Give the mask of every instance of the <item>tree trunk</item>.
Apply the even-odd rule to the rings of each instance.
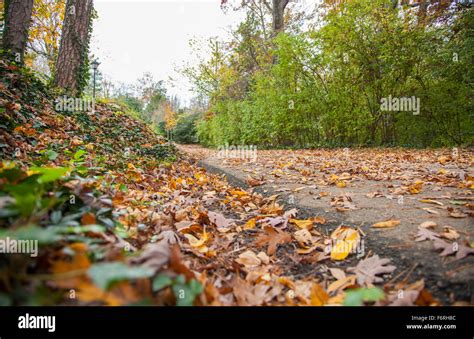
[[[3,49],[6,51],[10,51],[15,61],[22,64],[27,41],[28,39],[28,32],[31,20],[33,4],[33,0],[7,0],[5,3],[5,26],[3,38]]]
[[[283,30],[284,24],[284,11],[289,2],[289,0],[273,0],[272,14],[273,18],[273,27],[274,35],[276,36],[277,34]]]
[[[91,19],[93,7],[93,0],[67,0],[65,17],[64,21],[60,47],[56,66],[56,70],[54,83],[57,86],[67,90],[73,95],[79,94],[84,84],[82,70],[87,60],[88,46],[90,38],[89,27]]]

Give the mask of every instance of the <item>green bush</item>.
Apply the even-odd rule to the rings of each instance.
[[[263,147],[289,147],[373,145],[424,147],[429,146],[437,147],[468,144],[473,141],[474,130],[471,113],[474,107],[472,84],[474,80],[472,61],[474,57],[474,8],[448,12],[450,19],[425,25],[419,24],[416,14],[405,10],[403,17],[389,0],[359,0],[345,3],[340,11],[329,11],[324,18],[324,24],[306,31],[288,31],[280,34],[273,40],[272,57],[267,57],[268,53],[253,46],[247,52],[249,36],[231,42],[240,48],[223,52],[200,66],[192,76],[197,88],[204,88],[210,100],[209,114],[197,124],[199,140],[206,145],[215,146],[226,144],[254,144]],[[409,111],[384,111],[381,106],[382,99],[389,97],[420,99],[419,115]],[[254,68],[248,67],[248,53],[257,54]],[[215,73],[210,72],[218,65]]]
[[[196,123],[200,117],[200,114],[184,114],[178,117],[177,124],[173,131],[173,138],[176,142],[184,144],[192,144],[198,142],[197,132],[197,128]]]

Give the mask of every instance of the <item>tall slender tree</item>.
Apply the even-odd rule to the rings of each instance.
[[[28,33],[31,20],[33,4],[33,0],[6,0],[5,5],[5,26],[3,38],[3,49],[12,53],[14,60],[22,64],[27,41],[28,39]]]
[[[92,18],[93,8],[93,0],[67,0],[65,16],[61,41],[58,57],[54,82],[56,86],[66,89],[73,95],[79,94],[82,90],[86,83],[86,73],[88,48],[90,37],[90,26]]]

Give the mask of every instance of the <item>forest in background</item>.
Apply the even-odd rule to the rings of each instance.
[[[286,0],[270,1],[221,1],[222,11],[244,11],[246,19],[231,31],[231,39],[191,40],[190,45],[200,61],[196,64],[184,64],[178,69],[192,83],[196,96],[185,108],[179,97],[168,95],[163,81],[154,79],[151,73],[146,73],[133,84],[115,83],[98,69],[96,78],[97,96],[101,102],[111,101],[126,105],[130,113],[150,124],[161,134],[171,136],[178,143],[198,143],[214,147],[231,144],[256,145],[261,148],[298,148],[363,146],[437,147],[472,144],[474,132],[471,121],[473,109],[474,14],[471,7],[456,1],[425,1],[419,2],[384,0],[324,1],[320,4],[305,7]],[[31,24],[24,58],[26,66],[33,68],[44,82],[66,88],[72,84],[58,82],[57,67],[66,2],[54,0],[34,1]],[[89,62],[95,58],[89,53],[88,42],[77,63],[77,93],[86,97],[92,97],[92,73]],[[91,8],[89,25],[82,34],[88,39],[97,13]],[[383,108],[382,101],[400,100],[400,107]]]

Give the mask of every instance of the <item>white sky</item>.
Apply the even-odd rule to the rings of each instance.
[[[188,42],[191,38],[228,37],[229,26],[234,26],[240,22],[243,17],[243,13],[230,10],[225,13],[220,9],[220,0],[95,0],[94,2],[99,18],[94,21],[91,51],[101,62],[99,69],[114,82],[134,83],[136,79],[146,72],[150,72],[158,80],[165,80],[169,94],[176,94],[182,99],[188,100],[193,96],[190,85],[184,77],[175,72],[176,68],[187,62],[196,61]],[[168,80],[170,76],[176,80],[174,88]]]

